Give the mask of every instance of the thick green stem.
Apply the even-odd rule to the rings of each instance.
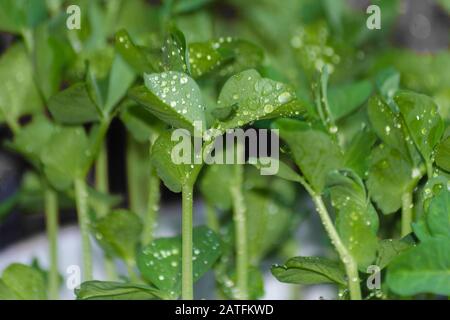
[[[58,198],[56,192],[48,186],[47,186],[45,190],[45,208],[46,222],[47,236],[49,244],[49,255],[50,265],[48,279],[48,283],[49,297],[51,300],[55,300],[59,298],[59,285],[58,262],[57,246],[58,224]]]
[[[350,294],[350,298],[353,300],[361,300],[361,290],[359,282],[359,278],[357,264],[352,256],[342,241],[334,226],[334,225],[328,213],[328,211],[320,195],[312,195],[318,213],[324,226],[326,231],[339,255],[339,256],[345,267],[346,272],[348,279],[348,287]]]
[[[411,228],[413,213],[413,197],[412,192],[406,191],[402,196],[402,208],[401,229],[401,236],[403,237],[412,232],[412,226]]]
[[[193,225],[193,185],[185,185],[182,189],[182,300],[192,300],[193,298]]]
[[[156,224],[159,209],[160,193],[160,180],[158,177],[155,169],[151,168],[150,172],[149,181],[148,200],[147,207],[147,211],[144,222],[144,227],[142,235],[142,241],[143,245],[148,244],[153,241],[154,231]]]
[[[234,179],[232,184],[230,187],[233,205],[233,218],[235,229],[236,270],[237,280],[237,298],[243,300],[248,299],[248,254],[247,231],[247,223],[245,201],[242,193],[243,175],[243,166],[238,164],[234,165]]]
[[[84,281],[90,280],[93,278],[92,271],[92,256],[89,233],[89,225],[90,225],[88,213],[88,202],[87,204],[88,196],[85,181],[81,178],[77,178],[75,181],[75,189],[76,205],[78,217],[78,221],[81,234],[82,250]]]

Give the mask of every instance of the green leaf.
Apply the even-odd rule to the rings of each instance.
[[[134,139],[142,143],[147,142],[153,137],[157,136],[162,132],[164,124],[155,117],[147,110],[134,103],[126,107],[125,107],[120,116],[120,118],[125,125],[128,131],[132,135]]]
[[[226,64],[219,74],[223,76],[228,76],[236,74],[247,69],[259,67],[262,63],[264,58],[264,51],[258,46],[248,41],[229,37],[222,37],[212,42],[212,47],[222,55],[222,59],[227,60],[231,57],[234,59],[231,62]]]
[[[83,124],[88,122],[92,122],[100,120],[101,116],[98,111],[97,107],[91,99],[88,92],[87,87],[85,83],[77,83],[49,98],[49,110],[56,121],[65,124]]]
[[[421,293],[431,293],[443,295],[450,295],[450,243],[449,238],[438,237],[426,240],[419,245],[406,251],[395,259],[389,266],[386,281],[391,290],[400,295],[405,296],[409,296]]]
[[[394,112],[389,105],[378,96],[375,96],[370,99],[368,107],[368,114],[373,129],[379,138],[387,145],[395,149],[401,153],[405,159],[410,159],[410,153],[408,148],[404,131],[404,122],[400,115]]]
[[[41,155],[41,160],[44,165],[44,170],[50,182],[58,189],[64,189],[70,186],[70,185],[75,178],[82,177],[84,167],[88,158],[89,146],[86,134],[82,127],[56,127],[54,133],[49,142],[45,147]]]
[[[400,75],[398,71],[392,68],[389,68],[384,70],[377,74],[376,81],[376,85],[380,94],[386,99],[392,99],[400,86]]]
[[[436,153],[435,160],[437,165],[444,170],[450,172],[450,137],[447,137],[447,138],[440,142],[440,143],[436,148]]]
[[[82,283],[79,289],[74,290],[78,300],[145,300],[164,299],[168,296],[156,288],[150,286],[138,284],[103,281],[88,281]]]
[[[25,126],[14,136],[14,140],[12,146],[13,148],[29,158],[31,160],[36,162],[40,161],[40,157],[44,148],[49,142],[53,135],[55,127],[48,119],[40,115],[36,115],[33,119],[31,123]]]
[[[367,187],[371,197],[384,214],[388,214],[396,212],[402,206],[401,199],[403,194],[409,191],[416,181],[418,181],[423,174],[419,168],[412,168],[410,163],[396,150],[383,144],[373,149],[370,155],[370,164],[369,173],[367,181]]]
[[[186,40],[184,34],[180,30],[173,26],[171,26],[162,48],[163,67],[165,71],[173,71],[185,73],[190,74],[189,56],[189,52]]]
[[[68,40],[59,38],[53,31],[51,23],[45,23],[37,28],[34,33],[32,58],[34,69],[35,81],[46,101],[59,90],[62,79],[64,75],[64,69],[69,63],[75,59],[73,50]]]
[[[368,174],[369,164],[369,158],[367,155],[371,153],[372,148],[376,141],[376,135],[365,126],[361,131],[356,134],[350,143],[350,144],[344,154],[344,158],[345,167],[349,168],[356,172],[360,177],[364,177]]]
[[[113,61],[109,77],[108,93],[105,101],[104,110],[109,113],[115,105],[125,96],[129,88],[134,81],[135,75],[133,71],[132,71],[121,57],[120,55],[116,55]]]
[[[205,168],[205,172],[200,182],[199,186],[203,196],[208,203],[213,205],[218,208],[225,211],[231,209],[232,204],[232,200],[229,186],[233,177],[233,166],[229,165],[215,164],[217,165],[209,165]]]
[[[191,144],[191,137],[186,134],[181,136],[181,142],[177,141],[172,141],[171,132],[163,132],[158,138],[152,146],[151,155],[151,161],[157,171],[158,175],[167,187],[173,192],[181,192],[182,187],[187,184],[193,183],[195,180],[201,166],[197,164],[197,165],[184,163],[176,164],[172,156],[176,157],[180,156],[182,157],[187,155],[183,154],[195,149]],[[193,154],[188,154],[186,161],[193,164]],[[190,150],[184,150],[186,146]],[[176,147],[181,145],[181,149]],[[174,159],[178,161],[180,159]]]
[[[12,46],[4,53],[0,57],[0,123],[8,119],[14,121],[23,115],[30,114],[40,111],[42,106],[41,99],[35,85],[33,78],[33,69],[28,57],[25,49],[22,44],[17,44]]]
[[[263,258],[273,249],[279,245],[288,235],[295,220],[292,214],[292,209],[287,205],[285,205],[277,198],[275,193],[268,190],[259,190],[259,192],[255,191],[246,191],[244,194],[246,206],[247,221],[247,233],[249,260],[251,264],[258,265]],[[283,184],[288,185],[288,187],[293,188],[292,184],[282,180]]]
[[[372,92],[373,87],[370,81],[364,80],[365,81],[354,82],[356,83],[347,84],[332,88],[328,93],[328,98],[330,106],[330,110],[335,120],[342,118],[351,113],[363,104],[368,99]]]
[[[131,97],[139,103],[143,105],[157,117],[163,121],[177,128],[185,128],[192,131],[194,126],[194,122],[199,121],[204,129],[206,125],[205,114],[205,106],[200,89],[194,80],[185,74],[173,71],[158,73],[144,75],[145,87],[141,86],[132,89],[130,93]]]
[[[125,210],[119,210],[121,209],[112,211],[102,218],[98,219],[95,223],[94,227],[96,238],[99,242],[111,256],[117,256],[130,263],[134,263],[135,258],[135,254],[142,230],[142,224],[140,218],[135,213]]]
[[[444,124],[438,112],[438,107],[431,98],[425,95],[411,92],[401,91],[395,95],[394,100],[398,106],[408,128],[410,134],[416,146],[426,162],[429,162],[432,156],[433,149],[440,140],[444,131]]]
[[[20,33],[24,31],[24,29],[30,29],[34,27],[47,17],[45,0],[2,0],[0,4],[0,30],[13,33]]]
[[[21,298],[20,296],[16,294],[13,290],[6,285],[3,280],[0,279],[0,300],[20,300]]]
[[[187,13],[197,10],[205,6],[213,1],[214,0],[179,0],[181,1],[176,1],[173,7],[173,11],[178,14]]]
[[[263,119],[280,116],[295,115],[295,106],[299,113],[304,110],[302,106],[296,98],[293,88],[285,84],[266,78],[262,78],[260,74],[255,70],[251,69],[242,72],[233,76],[226,82],[221,91],[218,100],[218,108],[228,108],[233,106],[237,106],[235,114],[231,119],[224,121],[220,121],[216,127],[220,130],[224,130],[232,128],[240,127],[253,121]]]
[[[46,293],[46,285],[43,277],[41,273],[33,268],[23,264],[13,263],[3,271],[2,278],[3,284],[10,289],[9,293],[14,292],[14,294],[22,300],[44,300],[47,298]]]
[[[264,164],[271,164],[275,167],[278,167],[278,172],[276,173],[277,177],[281,178],[288,181],[297,182],[301,182],[301,176],[292,169],[289,165],[284,162],[279,160],[279,159],[267,157],[261,157],[259,158],[249,158],[248,163],[252,164],[255,163],[255,166],[259,169],[263,168],[267,165]]]
[[[201,77],[207,74],[217,70],[221,68],[225,62],[229,61],[231,57],[224,56],[217,50],[213,46],[213,42],[198,42],[189,44],[189,55],[191,71],[192,77],[197,78]]]
[[[291,120],[277,120],[274,125],[279,128],[281,137],[286,141],[290,148],[296,163],[299,167],[301,171],[315,191],[320,193],[323,189],[325,184],[325,178],[330,171],[341,168],[343,164],[343,156],[337,144],[325,133],[316,129],[303,122]]]
[[[282,266],[275,265],[271,269],[272,274],[281,282],[308,285],[331,283],[336,283],[344,286],[347,284],[344,270],[342,268],[339,263],[322,257],[296,257],[290,259]]]
[[[122,57],[134,70],[138,74],[154,72],[156,71],[155,67],[152,65],[151,58],[143,49],[134,44],[130,36],[126,30],[122,29],[117,32],[115,38],[115,47],[117,51]]]
[[[181,236],[176,237],[156,239],[150,244],[142,249],[139,253],[137,259],[138,268],[145,279],[163,291],[169,294],[172,298],[176,298],[179,294],[181,289]],[[193,273],[194,281],[198,280],[202,275],[208,271],[219,257],[221,253],[221,245],[220,240],[216,234],[211,230],[202,226],[193,229]]]
[[[394,259],[405,251],[415,246],[415,242],[412,236],[408,235],[403,238],[399,239],[387,239],[379,241],[378,253],[377,258],[375,264],[381,269],[383,269],[391,263]]]
[[[248,298],[252,300],[261,299],[264,294],[264,279],[263,275],[261,271],[255,267],[249,267],[248,274]],[[236,293],[237,289],[236,284],[236,273],[234,269],[229,276],[228,274],[219,275],[217,280],[219,284],[222,291],[226,298],[231,299],[237,299]]]
[[[330,192],[332,204],[336,210],[337,214],[335,223],[339,234],[344,244],[358,264],[359,268],[363,270],[372,263],[375,258],[378,245],[377,232],[379,223],[377,214],[367,197],[365,187],[361,179],[351,171],[347,170],[329,172],[327,179],[327,188]]]
[[[438,236],[449,237],[450,233],[450,192],[444,188],[437,195],[431,199],[425,216],[427,225],[431,236],[436,237]]]

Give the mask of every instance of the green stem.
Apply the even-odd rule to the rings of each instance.
[[[107,148],[105,142],[101,148],[95,163],[95,184],[96,190],[102,193],[107,194],[109,191],[108,167],[108,163]],[[102,202],[98,202],[96,206],[96,213],[98,217],[103,217],[107,214],[109,210],[108,205]]]
[[[126,262],[127,270],[130,280],[134,283],[138,283],[139,281],[139,279],[134,269],[135,269],[135,263],[133,262]]]
[[[192,258],[193,250],[193,185],[187,184],[182,187],[182,300],[193,300],[193,256]]]
[[[348,286],[350,294],[350,298],[353,300],[361,300],[361,289],[359,283],[359,278],[357,265],[354,259],[346,247],[343,243],[329,215],[326,207],[323,201],[321,196],[317,195],[312,195],[315,204],[319,215],[327,233],[331,240],[338,253],[340,258],[344,265],[348,279]]]
[[[233,219],[235,227],[236,264],[237,286],[237,298],[243,300],[248,299],[248,255],[247,232],[247,223],[245,201],[242,193],[243,175],[243,166],[239,165],[234,165],[234,180],[230,188],[233,205]]]
[[[431,179],[433,176],[433,165],[431,161],[426,161],[426,167],[428,179]]]
[[[140,154],[139,144],[128,134],[126,155],[127,177],[127,182],[129,202],[129,206],[132,211],[136,213],[142,217],[145,211],[145,203],[142,196],[142,189],[140,186],[140,182],[142,178],[142,173],[139,165],[142,158]]]
[[[89,225],[90,225],[88,213],[87,193],[85,181],[81,178],[77,178],[75,181],[75,189],[76,205],[78,217],[78,221],[81,234],[82,249],[84,280],[87,281],[93,279],[92,272],[92,256],[89,233]]]
[[[412,222],[413,210],[413,196],[412,192],[408,191],[406,191],[402,196],[402,208],[401,229],[401,236],[403,237],[412,232],[412,228],[411,226]]]
[[[158,214],[160,197],[160,181],[157,174],[155,169],[151,167],[150,169],[149,184],[147,210],[146,216],[144,222],[144,227],[142,235],[142,241],[143,245],[149,244],[153,241],[154,231],[156,224]]]
[[[220,228],[219,221],[217,217],[217,213],[214,207],[210,204],[206,202],[205,203],[205,207],[206,223],[209,228],[217,233],[219,232]]]
[[[57,246],[58,224],[58,198],[56,192],[48,186],[45,189],[45,206],[46,224],[47,234],[49,245],[50,268],[49,269],[48,283],[49,297],[52,301],[58,299],[59,295],[59,285],[58,262]]]
[[[109,191],[108,166],[108,160],[107,147],[106,143],[103,143],[95,163],[95,186],[97,191],[107,194]],[[106,255],[105,254],[104,266],[105,272],[108,280],[112,281],[118,278],[116,267],[112,258]],[[110,208],[105,203],[99,202],[96,206],[96,213],[98,217],[102,217],[106,216]]]
[[[102,120],[99,125],[98,125],[92,129],[92,133],[90,133],[90,139],[92,142],[90,146],[90,154],[89,158],[84,167],[82,171],[84,177],[87,175],[92,165],[98,156],[99,153],[102,148],[111,120],[110,116],[105,116]]]

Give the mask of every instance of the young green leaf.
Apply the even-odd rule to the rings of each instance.
[[[50,182],[58,189],[64,189],[70,186],[74,179],[80,177],[84,174],[83,170],[89,155],[89,146],[86,134],[82,127],[57,127],[54,131],[53,135],[41,154],[41,160],[44,165],[44,170]]]
[[[330,106],[330,110],[335,120],[338,120],[342,118],[351,113],[363,104],[368,99],[372,92],[373,88],[371,81],[365,80],[363,81],[357,82],[336,87],[332,88],[328,93],[328,98]]]
[[[420,178],[423,174],[420,169],[412,167],[409,161],[405,160],[402,154],[397,150],[383,144],[372,150],[370,157],[370,165],[367,183],[367,187],[372,198],[385,215],[396,212],[402,205],[401,201],[402,195],[410,189]]]
[[[289,259],[283,266],[276,265],[271,268],[272,273],[280,282],[289,283],[308,285],[328,283],[334,283],[345,286],[347,284],[345,272],[340,264],[334,261],[320,257],[297,257]]]
[[[17,44],[10,47],[0,58],[0,122],[7,120],[16,121],[20,116],[34,113],[41,110],[42,105],[41,100],[33,79],[33,70],[25,49],[22,44]]]
[[[189,57],[190,61],[191,73],[193,78],[198,78],[221,68],[224,63],[230,60],[230,57],[222,56],[219,51],[214,48],[212,42],[199,42],[195,43],[191,43],[189,47]]]
[[[89,122],[99,121],[101,117],[97,107],[90,97],[87,87],[85,83],[77,83],[49,98],[49,110],[56,121],[65,124],[83,124]]]
[[[378,96],[375,96],[370,99],[368,107],[368,114],[373,129],[380,139],[387,145],[399,151],[405,159],[410,159],[410,153],[407,144],[408,143],[404,132],[404,123],[400,115],[392,111],[391,107]],[[412,141],[408,142],[412,144]]]
[[[376,135],[365,126],[361,131],[357,133],[351,141],[347,149],[344,154],[344,159],[345,167],[351,169],[357,173],[361,177],[367,176],[369,167],[369,158],[367,155],[371,153],[372,148],[376,141]]]
[[[450,137],[447,137],[447,138],[440,142],[440,143],[436,148],[436,153],[435,160],[437,165],[444,170],[450,172]]]
[[[147,110],[134,103],[125,106],[121,114],[120,113],[120,118],[125,125],[128,131],[133,137],[136,140],[142,143],[148,142],[151,138],[159,135],[163,130],[164,124],[155,117]]]
[[[162,57],[163,67],[165,71],[175,71],[190,74],[189,56],[189,52],[186,40],[184,34],[180,30],[173,26],[171,26],[162,49]]]
[[[126,95],[127,91],[131,85],[134,81],[135,75],[131,68],[127,65],[120,55],[116,55],[113,62],[109,76],[108,92],[105,103],[103,107],[104,111],[109,113],[116,104]]]
[[[338,145],[324,132],[313,128],[309,125],[303,122],[292,120],[284,120],[276,120],[275,125],[280,131],[281,137],[286,141],[290,148],[296,163],[299,167],[301,171],[316,192],[322,192],[325,184],[325,178],[330,171],[341,168],[343,164],[343,155]]]
[[[29,158],[29,160],[33,161],[35,165],[39,165],[41,154],[44,148],[49,142],[54,133],[55,127],[46,117],[40,115],[36,115],[33,119],[31,123],[25,126],[15,135],[13,143],[12,142],[11,147],[24,155]]]
[[[377,74],[376,81],[376,85],[379,92],[385,99],[392,99],[399,88],[400,84],[400,76],[399,72],[392,68],[389,68],[384,70]]]
[[[449,238],[438,237],[430,239],[424,241],[417,246],[406,251],[393,260],[388,269],[386,281],[390,289],[396,293],[403,296],[409,296],[421,293],[432,293],[446,296],[450,294],[450,243]]]
[[[145,87],[141,86],[132,89],[130,93],[131,97],[150,111],[163,121],[177,128],[185,128],[192,131],[194,126],[194,122],[200,121],[203,127],[206,127],[205,118],[205,106],[200,89],[194,80],[185,74],[173,71],[144,75]]]
[[[153,287],[147,285],[127,283],[104,281],[88,281],[81,284],[79,289],[74,289],[78,300],[145,300],[164,299],[169,298],[163,292]]]
[[[436,145],[440,140],[444,132],[444,124],[438,112],[438,108],[432,99],[424,95],[411,92],[401,91],[395,95],[394,100],[398,106],[408,128],[410,134],[416,146],[426,162],[430,162],[433,150]]]
[[[262,157],[258,158],[249,158],[248,163],[252,164],[255,163],[255,166],[259,169],[263,168],[265,167],[264,163],[270,163],[276,167],[278,167],[278,172],[276,173],[277,177],[281,178],[288,181],[296,182],[300,182],[301,180],[301,176],[292,169],[289,165],[284,162],[279,160],[280,159],[265,157]]]
[[[391,263],[394,259],[405,251],[415,246],[415,242],[412,236],[409,235],[405,237],[400,239],[389,239],[381,240],[379,243],[377,258],[375,264],[381,269],[383,269]]]
[[[173,298],[177,297],[181,290],[181,236],[176,237],[156,239],[150,244],[142,249],[139,253],[137,259],[138,268],[145,279],[156,286],[161,290],[168,294]],[[221,253],[221,245],[220,240],[216,234],[211,230],[202,226],[193,229],[193,275],[194,281],[198,280],[204,273],[208,271],[219,257]]]
[[[275,193],[267,190],[247,191],[244,194],[247,209],[247,234],[249,259],[251,264],[258,265],[262,258],[289,236],[289,231],[291,227],[295,226],[295,219],[292,214],[291,207],[294,203],[284,204],[277,198]],[[293,188],[292,184],[281,179],[282,184],[288,188]]]
[[[304,111],[302,104],[296,98],[294,90],[288,85],[265,78],[262,78],[260,74],[255,70],[251,69],[242,72],[231,77],[224,85],[219,96],[218,103],[218,108],[228,108],[234,106],[238,106],[235,115],[228,120],[220,121],[217,126],[219,130],[224,130],[239,127],[249,123],[253,121],[272,117],[293,115]]]
[[[215,165],[210,165],[205,168],[205,172],[200,182],[199,186],[203,196],[207,202],[222,210],[226,211],[231,209],[232,203],[229,185],[230,185],[233,171],[233,167],[229,165],[222,165],[219,164]]]
[[[37,25],[47,17],[46,5],[45,1],[13,0],[5,0],[0,2],[0,30],[13,33],[20,33],[27,29],[31,29]]]
[[[254,300],[262,298],[264,294],[264,278],[262,272],[258,268],[254,267],[249,267],[248,274],[248,299]],[[219,275],[217,280],[224,295],[229,299],[237,299],[236,292],[236,273],[234,269],[230,275],[224,274]]]
[[[114,210],[104,217],[96,221],[94,227],[96,238],[106,251],[112,256],[117,256],[129,263],[134,263],[135,258],[135,254],[142,230],[142,224],[140,218],[135,213],[125,210]]]
[[[431,236],[435,237],[439,236],[448,237],[450,234],[450,190],[442,189],[436,196],[432,198],[430,202],[425,216],[427,225]]]
[[[23,264],[15,263],[6,268],[3,272],[0,286],[0,293],[10,295],[13,291],[13,295],[8,298],[12,299],[15,296],[22,300],[44,300],[47,298],[46,293],[46,286],[44,278],[40,272],[33,268]]]
[[[171,132],[163,132],[158,138],[152,147],[151,156],[151,160],[158,173],[158,175],[169,189],[174,192],[180,192],[183,186],[189,183],[193,183],[195,180],[200,168],[200,165],[193,165],[186,163],[175,164],[177,163],[171,157],[183,157],[184,159],[192,161],[194,155],[184,153],[194,149],[191,146],[191,138],[189,135],[177,137],[181,138],[182,142],[176,141],[172,141]],[[189,146],[189,150],[183,150],[183,146]],[[181,149],[176,146],[182,144]],[[188,142],[184,144],[186,138]]]
[[[137,74],[148,73],[155,72],[156,70],[148,54],[141,48],[134,44],[130,36],[126,30],[122,29],[117,32],[115,38],[115,47],[117,51],[121,56],[133,69]]]
[[[338,232],[342,240],[361,269],[364,269],[374,261],[378,244],[378,240],[376,235],[379,223],[377,214],[367,197],[365,187],[361,179],[351,171],[345,170],[330,172],[327,178],[327,188],[330,192],[332,204],[337,212],[335,224]]]

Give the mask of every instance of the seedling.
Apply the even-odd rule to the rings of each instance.
[[[335,284],[338,299],[385,299],[450,296],[450,136],[449,53],[445,50],[429,55],[418,55],[408,50],[395,48],[388,39],[397,14],[397,1],[380,1],[383,29],[367,31],[365,11],[359,14],[342,1],[305,1],[223,2],[236,16],[229,20],[217,16],[214,1],[165,1],[161,4],[139,0],[115,1],[77,1],[81,11],[80,30],[66,30],[66,13],[60,1],[2,1],[0,5],[0,31],[15,34],[14,41],[0,56],[0,122],[10,130],[2,141],[5,148],[22,156],[29,163],[20,190],[0,204],[0,223],[12,210],[45,212],[49,250],[48,272],[37,264],[11,264],[0,277],[0,299],[57,299],[61,281],[57,253],[58,215],[62,208],[77,211],[82,251],[82,282],[75,292],[77,299],[185,299],[204,298],[193,284],[209,271],[213,271],[216,291],[207,293],[208,297],[231,299],[262,299],[267,276],[295,285]],[[125,126],[127,194],[110,195],[108,158],[113,155],[108,147],[117,142],[106,138],[113,120]],[[220,140],[236,129],[278,130],[283,145],[257,157],[245,151],[249,142],[220,148]],[[172,193],[181,193],[179,236],[157,237],[162,185]],[[295,234],[300,224],[309,224],[309,212],[317,214],[323,226],[322,256],[305,256]],[[94,278],[91,246],[94,239],[104,251],[106,282]],[[204,155],[224,156],[231,153],[247,161],[222,164],[205,164]],[[190,144],[188,162],[173,161],[180,139]],[[204,208],[205,225],[194,226],[194,218],[200,205]],[[259,169],[275,162],[276,175],[261,175]],[[379,270],[381,283],[368,286],[373,270]],[[121,275],[115,266],[120,259],[128,270]],[[277,262],[268,272],[267,264]]]

